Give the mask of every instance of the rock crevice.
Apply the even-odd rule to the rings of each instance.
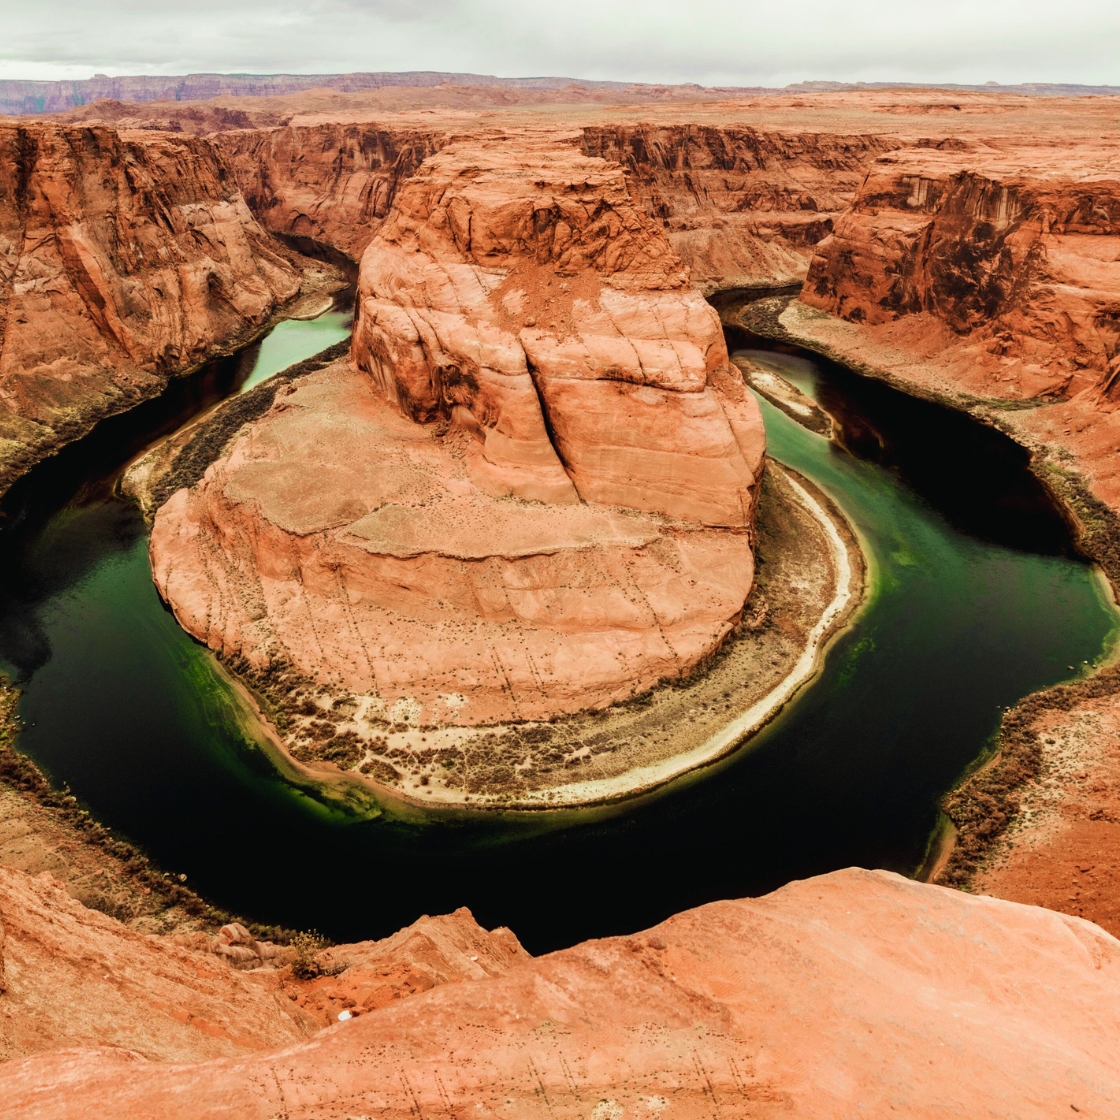
[[[550,717],[626,698],[696,664],[721,644],[738,617],[753,580],[751,537],[765,440],[760,413],[728,360],[717,315],[689,284],[687,271],[657,228],[633,203],[622,170],[549,135],[501,134],[446,146],[398,190],[390,213],[363,256],[351,357],[278,393],[270,413],[242,433],[192,490],[178,492],[157,514],[151,542],[156,582],[186,628],[214,647],[257,666],[288,664],[305,676],[421,722],[474,724]]]

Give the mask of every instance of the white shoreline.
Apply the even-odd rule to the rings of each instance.
[[[585,807],[640,795],[721,759],[770,721],[819,670],[824,647],[837,619],[842,616],[862,588],[853,587],[853,569],[848,548],[828,511],[788,470],[776,463],[804,507],[825,529],[837,578],[834,596],[810,632],[807,644],[785,678],[761,699],[698,746],[685,753],[657,763],[632,769],[614,777],[577,782],[521,794],[510,800],[484,795],[467,795],[458,791],[437,790],[422,799],[371,782],[376,788],[424,809],[460,809],[470,811],[506,811]]]

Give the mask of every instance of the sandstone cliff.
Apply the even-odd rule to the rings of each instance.
[[[549,138],[502,135],[444,148],[398,191],[392,211],[364,256],[352,355],[361,375],[341,363],[294,384],[264,419],[244,432],[192,491],[180,491],[157,513],[150,546],[155,580],[185,628],[213,647],[257,666],[290,665],[306,678],[356,693],[389,720],[469,724],[540,718],[616,701],[684,671],[718,647],[739,615],[753,578],[751,531],[765,436],[757,407],[730,366],[717,316],[687,281],[687,273],[658,230],[633,204],[621,170]]]
[[[117,1048],[59,1050],[0,1064],[0,1117],[189,1118],[236,1115],[239,1120],[336,1116],[437,1116],[475,1113],[514,1118],[728,1117],[947,1116],[1113,1116],[1120,1107],[1120,942],[1087,922],[1039,909],[914,883],[892,874],[851,869],[789,885],[761,899],[720,902],[682,913],[643,933],[594,941],[536,959],[514,961],[504,976],[447,984],[340,1023],[303,1043],[250,1056],[190,1065],[154,1062]]]
[[[624,165],[638,206],[664,228],[666,236],[702,291],[745,286],[777,286],[802,282],[814,244],[830,230],[834,218],[848,205],[870,160],[899,142],[890,136],[772,132],[739,126],[705,127],[684,124],[591,126],[548,130],[575,138],[585,154]],[[431,126],[323,122],[261,131],[225,132],[212,138],[232,170],[251,208],[265,226],[280,235],[314,239],[358,260],[389,211],[399,184],[414,172],[424,158],[446,145],[464,127],[448,121]]]
[[[285,237],[308,240],[335,249],[356,263],[391,208],[399,184],[415,172],[423,160],[450,140],[446,129],[397,128],[366,124],[327,123],[313,126],[297,125],[273,129],[234,131],[214,136],[211,140],[233,175],[252,212],[268,230]]]
[[[894,137],[840,133],[779,132],[740,126],[660,125],[608,126],[583,128],[581,146],[586,153],[622,163],[645,212],[663,223],[669,243],[690,268],[692,281],[706,293],[725,288],[781,286],[802,282],[814,245],[831,231],[834,219],[848,207],[871,159],[898,144]]]
[[[930,358],[951,385],[979,397],[1057,398],[1096,388],[1098,397],[1110,399],[1120,378],[1120,170],[1109,148],[1041,149],[947,141],[936,147],[916,147],[882,156],[874,163],[849,211],[837,222],[834,234],[817,247],[801,301],[856,323],[885,328],[876,337]]]
[[[264,323],[277,304],[297,294],[301,276],[258,225],[211,147],[204,140],[45,124],[23,127],[0,123],[0,491],[37,459],[88,429],[94,421],[160,392],[169,376],[224,350]]]

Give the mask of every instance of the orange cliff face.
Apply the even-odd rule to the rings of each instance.
[[[473,724],[543,718],[617,701],[687,669],[718,647],[736,621],[753,580],[752,525],[765,442],[760,413],[729,363],[718,320],[657,228],[633,205],[622,170],[551,137],[496,135],[444,148],[399,190],[389,217],[363,257],[351,366],[343,361],[293,384],[268,415],[239,436],[196,488],[176,494],[157,514],[150,547],[156,583],[184,626],[209,645],[257,664],[289,663],[308,677],[370,697],[377,706],[421,722]]]
[[[373,124],[329,123],[227,132],[209,138],[231,172],[253,213],[271,233],[328,246],[357,262],[382,221],[387,217],[400,183],[413,174],[423,161],[450,140],[447,130],[384,126]]]
[[[692,282],[706,293],[729,288],[783,286],[802,283],[815,244],[831,230],[835,219],[847,208],[872,158],[898,144],[892,136],[849,133],[782,132],[729,124],[724,126],[635,124],[584,127],[580,144],[585,153],[620,162],[627,170],[630,182],[645,212],[662,223],[671,246],[691,270]]]
[[[147,134],[121,134],[111,128],[0,124],[0,490],[36,460],[88,429],[97,420],[160,392],[171,374],[196,364],[265,321],[276,305],[298,293],[301,277],[257,223],[211,147],[203,140]]]
[[[1087,144],[1030,148],[1013,144],[994,149],[980,143],[946,141],[939,147],[914,147],[884,155],[873,164],[850,210],[837,222],[834,234],[817,246],[801,301],[872,329],[870,335],[916,353],[952,387],[977,397],[1058,399],[1094,389],[1100,400],[1111,400],[1120,375],[1120,160],[1111,146]]]
[[[852,207],[818,247],[799,303],[830,313],[817,319],[795,304],[786,317],[800,338],[886,372],[903,383],[970,401],[1010,400],[1034,406],[1000,412],[1000,423],[1027,444],[1075,465],[1097,498],[1120,511],[1120,193],[1120,153],[1108,135],[1030,146],[1018,139],[995,150],[981,143],[948,140],[939,147],[915,147],[881,157],[873,166]]]
[[[638,208],[661,227],[673,250],[691,270],[691,281],[705,293],[721,288],[786,285],[803,281],[814,243],[827,233],[853,196],[870,159],[899,143],[891,137],[850,133],[782,133],[738,125],[716,126],[650,123],[555,127],[540,130],[575,140],[584,154],[623,165]],[[274,129],[223,132],[211,138],[236,178],[252,210],[267,229],[289,238],[306,238],[329,246],[357,261],[387,216],[399,187],[429,157],[465,131],[485,132],[483,125],[436,117],[432,124],[315,122],[297,123]]]
[[[1044,910],[913,882],[891,873],[851,869],[790,884],[762,898],[718,902],[687,911],[634,936],[607,937],[530,960],[494,942],[463,955],[461,935],[446,957],[461,962],[445,983],[431,966],[421,966],[436,987],[405,999],[352,1005],[362,1013],[300,1042],[192,1064],[146,1059],[115,1037],[0,1063],[0,1118],[174,1120],[224,1116],[253,1120],[362,1116],[490,1115],[505,1120],[624,1120],[629,1116],[830,1119],[857,1115],[926,1118],[1014,1115],[1029,1120],[1067,1116],[1115,1117],[1120,1106],[1120,943],[1090,923]],[[385,942],[380,955],[341,945],[336,954],[355,957],[354,971],[393,971],[396,955]],[[133,1006],[150,1006],[141,973],[117,981]]]

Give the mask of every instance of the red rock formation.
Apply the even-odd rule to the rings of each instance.
[[[734,125],[717,126],[642,124],[583,128],[581,146],[586,153],[622,163],[645,212],[663,223],[669,243],[690,268],[693,283],[706,292],[736,287],[779,286],[802,282],[815,244],[832,229],[833,220],[847,208],[871,159],[898,144],[893,137],[845,133],[780,132]]]
[[[14,870],[0,867],[0,1061],[67,1046],[117,1046],[151,1059],[191,1061],[257,1051],[302,1040],[319,1028],[317,1016],[294,1005],[281,991],[276,974],[237,974],[216,956],[177,945],[173,939],[141,935],[115,920],[75,902],[48,872],[34,878]]]
[[[430,160],[399,192],[393,214],[364,254],[353,352],[356,363],[406,416],[423,423],[445,416],[477,437],[470,464],[473,482],[494,493],[558,503],[586,501],[623,506],[724,526],[745,527],[751,522],[754,478],[763,450],[758,410],[730,371],[718,317],[688,282],[688,273],[652,224],[633,206],[620,170],[602,161],[581,156],[573,146],[501,136],[452,146]]]
[[[445,129],[392,128],[369,124],[329,124],[228,132],[212,137],[212,142],[232,172],[252,212],[267,229],[288,238],[306,239],[331,247],[356,262],[389,212],[400,182],[412,175],[426,157],[438,150],[450,139]]]
[[[509,929],[482,930],[465,907],[446,917],[423,917],[387,939],[335,946],[317,954],[310,979],[295,977],[289,968],[261,967],[263,963],[284,964],[294,951],[270,952],[235,922],[216,939],[198,933],[169,936],[143,935],[73,900],[47,872],[35,878],[7,867],[0,870],[0,1061],[72,1046],[117,1046],[155,1061],[195,1061],[259,1051],[303,1040],[348,1011],[352,1017],[444,984],[500,976],[529,957]],[[246,948],[253,971],[235,972],[228,951],[240,941],[265,949],[266,963]]]
[[[1071,396],[1092,387],[1108,398],[1120,378],[1120,184],[1109,149],[1003,146],[999,149],[950,140],[939,147],[918,147],[881,156],[873,165],[850,210],[837,224],[834,235],[818,245],[801,301],[856,323],[883,328],[873,336],[919,355],[952,387],[982,397],[1034,398]]]
[[[340,945],[323,951],[315,958],[322,977],[306,981],[286,977],[282,983],[288,997],[327,1026],[333,1026],[345,1010],[355,1017],[442,985],[503,975],[530,958],[513,933],[503,926],[488,932],[475,922],[469,910],[461,908],[450,915],[421,918],[408,927],[382,940]]]
[[[206,141],[147,134],[120,134],[110,128],[0,125],[0,490],[35,460],[87,429],[93,422],[159,392],[171,374],[198,363],[263,323],[278,303],[297,293],[301,278],[259,226]]]
[[[714,903],[679,915],[642,934],[594,941],[517,965],[498,978],[447,985],[337,1025],[306,1043],[254,1057],[190,1065],[163,1066],[111,1049],[61,1051],[0,1065],[0,1117],[189,1118],[236,1115],[240,1120],[359,1115],[408,1116],[486,1112],[501,1117],[798,1117],[810,1120],[852,1115],[925,1117],[1007,1115],[1045,1120],[1064,1115],[1112,1116],[1120,1105],[1120,943],[1087,922],[1034,908],[915,883],[889,873],[852,870],[791,884],[762,899]]]
[[[658,231],[632,204],[621,171],[551,140],[497,138],[444,149],[399,191],[392,213],[365,254],[353,353],[366,378],[340,365],[302,381],[237,441],[192,492],[180,491],[158,512],[150,544],[155,580],[185,628],[210,645],[255,663],[289,662],[307,676],[366,695],[396,718],[473,724],[550,716],[624,698],[694,664],[720,644],[740,612],[754,575],[749,535],[763,450],[762,418],[728,363],[719,323]]]
[[[663,227],[673,249],[692,272],[692,282],[706,292],[719,288],[797,284],[804,278],[813,244],[830,230],[833,218],[847,206],[871,158],[898,143],[893,137],[852,134],[785,134],[739,126],[703,127],[684,124],[591,126],[571,130],[585,154],[623,164],[640,207]],[[463,124],[439,120],[427,129],[413,125],[317,123],[261,131],[227,132],[212,138],[236,176],[250,207],[266,227],[285,236],[312,238],[358,260],[389,211],[399,184],[416,170],[422,160],[448,143]]]

